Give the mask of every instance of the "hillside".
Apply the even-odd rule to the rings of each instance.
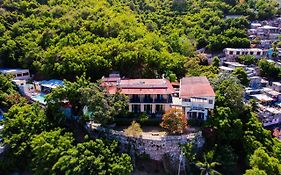
[[[66,1],[48,0],[38,0],[20,1],[2,0],[0,4],[0,54],[1,66],[30,68],[38,77],[49,78],[62,78],[73,79],[76,75],[80,75],[84,72],[93,79],[97,79],[113,70],[117,70],[129,77],[154,77],[163,74],[175,74],[180,77],[186,74],[185,64],[194,54],[195,49],[205,47],[210,51],[220,51],[226,47],[248,47],[249,43],[245,30],[249,24],[248,19],[262,19],[270,17],[278,13],[274,1],[265,2],[261,0],[247,1],[242,1],[238,4],[231,0],[210,0],[206,1],[194,0],[183,1],[179,0],[170,1],[166,0],[137,0],[133,1],[125,0],[70,0]],[[248,17],[224,20],[224,16],[228,14],[242,14]],[[253,12],[253,2],[256,2],[257,13]]]

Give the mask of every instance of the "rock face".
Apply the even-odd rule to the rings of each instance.
[[[92,136],[99,133],[99,137],[103,137],[112,140],[117,140],[120,144],[120,148],[124,150],[121,151],[129,152],[134,159],[134,155],[147,155],[150,159],[159,161],[159,160],[163,161],[164,156],[168,156],[170,161],[169,164],[169,168],[177,169],[179,165],[179,159],[181,151],[180,145],[185,143],[192,142],[200,149],[204,143],[204,139],[201,132],[178,136],[142,136],[138,138],[124,136],[124,132],[120,131],[110,130],[103,128],[97,128],[94,130],[85,127]],[[181,162],[184,163],[184,161]]]

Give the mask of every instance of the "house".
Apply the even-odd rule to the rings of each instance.
[[[262,26],[261,23],[251,23],[251,29],[256,29]]]
[[[128,103],[129,112],[138,113],[142,113],[144,112],[152,117],[162,117],[164,112],[171,108],[172,102],[172,96],[175,92],[172,85],[169,80],[164,78],[158,79],[122,79],[118,77],[110,75],[109,77],[103,77],[102,79],[103,85],[105,85],[110,93],[113,94],[117,92],[123,93],[129,97],[129,105]]]
[[[281,83],[279,82],[273,82],[272,85],[272,89],[276,91],[281,92]]]
[[[225,56],[226,56],[228,60],[235,60],[235,58],[236,58],[243,55],[251,55],[256,57],[257,58],[261,58],[266,56],[267,54],[267,50],[265,50],[257,48],[225,48],[224,50]]]
[[[30,74],[29,69],[13,69],[5,68],[1,68],[0,70],[0,74],[1,73],[8,75],[11,75],[15,77],[12,79],[19,80],[27,80],[31,78]]]
[[[110,94],[114,94],[118,92],[125,94],[129,97],[129,102],[128,106],[129,112],[136,113],[141,113],[145,112],[147,114],[151,117],[156,117],[160,118],[165,112],[171,108],[178,108],[183,110],[186,117],[194,119],[207,119],[209,109],[214,109],[215,98],[215,94],[207,78],[205,77],[190,77],[182,78],[179,83],[172,83],[168,80],[164,78],[158,79],[123,79],[117,76],[110,75],[109,77],[102,77],[102,86],[106,87],[106,88]]]
[[[215,99],[215,94],[211,85],[206,77],[185,77],[180,80],[180,87],[179,100],[181,101],[181,105],[184,112],[188,119],[202,119],[206,120],[208,116],[208,113],[209,109],[214,109]]]
[[[268,127],[280,124],[281,122],[281,110],[277,108],[273,107],[261,107],[258,113],[259,117],[260,115],[260,119],[262,122],[264,127]]]
[[[246,66],[243,64],[241,64],[237,62],[224,62],[224,66],[225,65],[229,68],[235,69],[238,68],[243,68],[243,70]]]
[[[53,89],[63,85],[63,81],[61,80],[57,80],[53,79],[51,80],[47,80],[29,83],[28,84],[26,80],[13,80],[13,83],[16,84],[19,89],[20,93],[30,100],[32,102],[38,102],[43,105],[45,105],[46,104],[45,99],[46,94],[50,93],[52,90]]]
[[[266,26],[262,26],[257,28],[257,32],[261,34],[271,34],[275,33],[276,34],[280,33],[280,29],[277,27],[272,26],[268,25],[264,25]]]
[[[249,83],[249,87],[253,89],[258,89],[262,87],[261,80],[262,82],[262,78],[258,76],[252,76],[254,77],[250,77],[249,80],[250,80]]]

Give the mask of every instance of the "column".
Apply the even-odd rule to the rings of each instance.
[[[132,112],[132,104],[128,104],[129,106],[129,112]]]
[[[144,104],[141,104],[141,112],[145,112],[144,109]]]
[[[152,104],[152,113],[155,113],[156,108],[156,104]]]

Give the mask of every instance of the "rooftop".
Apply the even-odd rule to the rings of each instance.
[[[269,25],[264,25],[266,26],[259,27],[259,29],[278,29],[278,27],[274,27]]]
[[[0,72],[3,73],[12,73],[25,72],[29,71],[29,69],[25,69],[15,68],[10,69],[12,68],[0,68]]]
[[[121,80],[117,87],[120,87],[122,93],[127,94],[170,94],[175,93],[174,89],[173,89],[172,85],[169,80],[165,79],[129,79],[127,80]]]
[[[273,82],[272,84],[277,86],[281,86],[281,83],[279,82]]]
[[[225,48],[226,51],[263,51],[263,49],[255,48]]]
[[[243,64],[238,63],[240,62],[225,62],[225,64],[237,67],[245,67],[245,65]]]
[[[214,97],[215,95],[215,94],[207,78],[203,76],[200,77],[186,77],[181,79],[180,94],[180,98],[201,97]]]
[[[218,67],[222,70],[227,71],[233,71],[235,69],[233,68],[232,68],[224,66],[222,66]]]
[[[55,88],[59,86],[63,86],[63,81],[61,80],[52,79],[50,80],[39,81],[39,84],[42,86],[50,88]]]
[[[256,95],[251,95],[251,97],[253,97],[260,101],[265,102],[269,102],[275,100],[267,95],[263,94],[254,94]]]

